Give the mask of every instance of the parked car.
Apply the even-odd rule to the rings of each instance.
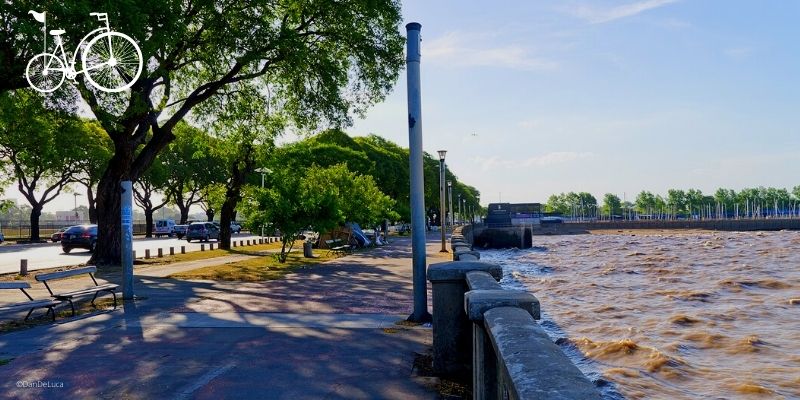
[[[231,233],[237,233],[237,234],[241,232],[242,226],[238,223],[236,221],[232,221],[230,224],[230,229]]]
[[[61,241],[62,235],[68,228],[69,227],[65,227],[61,228],[56,232],[51,235],[51,241],[55,243]]]
[[[173,231],[175,235],[176,235],[178,239],[181,239],[186,235],[187,229],[189,225],[185,224],[186,225],[176,225],[173,227]]]
[[[4,240],[4,236],[2,232],[0,232],[0,244],[2,244],[3,243],[5,239]]]
[[[170,219],[166,219],[164,220],[159,220],[155,221],[154,225],[153,234],[157,237],[165,236],[172,237],[174,234],[175,221]]]
[[[95,250],[98,232],[97,225],[76,225],[68,228],[61,236],[61,242],[63,253],[69,253],[76,248],[86,249],[92,252]]]
[[[192,240],[207,241],[213,238],[214,239],[219,240],[220,229],[213,223],[209,222],[194,222],[187,227],[186,238],[187,242],[191,242]]]

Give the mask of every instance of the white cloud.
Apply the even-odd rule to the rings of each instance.
[[[544,167],[559,164],[563,164],[592,157],[595,155],[590,152],[551,152],[545,154],[531,157],[521,160],[502,159],[497,156],[486,157],[480,156],[473,157],[473,161],[477,163],[483,171],[486,171],[497,168],[514,169],[522,167]]]
[[[449,32],[443,36],[435,38],[423,43],[422,54],[423,60],[429,60],[436,63],[453,67],[497,67],[521,70],[545,70],[557,68],[558,64],[554,61],[534,56],[531,50],[523,46],[511,45],[495,47],[487,46],[482,46],[477,43],[475,35],[467,35],[456,32]]]
[[[522,162],[522,166],[549,166],[549,165],[565,163],[591,157],[593,154],[589,152],[553,152],[542,155],[528,158]]]
[[[723,51],[725,55],[733,59],[738,60],[742,60],[749,57],[753,52],[753,48],[749,47],[737,47],[735,48],[730,48]]]
[[[680,0],[644,0],[608,8],[601,8],[584,4],[573,7],[568,11],[572,14],[593,24],[610,22],[615,20],[629,17],[679,1]]]

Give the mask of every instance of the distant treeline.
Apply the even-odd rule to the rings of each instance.
[[[769,187],[747,188],[737,191],[731,189],[719,188],[710,196],[697,189],[669,189],[666,195],[654,194],[648,191],[643,191],[638,194],[633,202],[621,200],[617,195],[609,193],[604,194],[601,205],[592,194],[585,192],[571,192],[551,195],[545,206],[546,212],[579,218],[647,218],[660,219],[683,218],[718,218],[772,216],[800,216],[800,185],[789,190]]]

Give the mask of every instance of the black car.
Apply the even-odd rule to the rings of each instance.
[[[61,236],[62,249],[65,253],[69,253],[76,248],[86,249],[93,253],[95,248],[98,234],[97,225],[76,225],[68,228]]]

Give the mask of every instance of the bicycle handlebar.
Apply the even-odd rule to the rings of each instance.
[[[98,20],[107,20],[107,13],[103,13],[93,12],[88,15],[93,16],[99,17],[98,18]]]

